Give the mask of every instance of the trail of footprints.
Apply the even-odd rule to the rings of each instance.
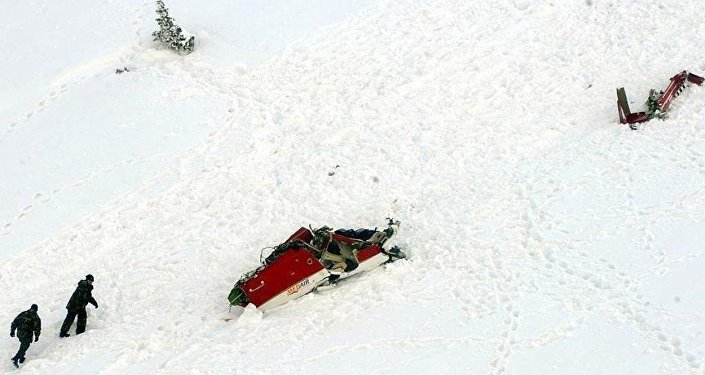
[[[504,373],[509,362],[512,349],[516,344],[515,336],[518,327],[520,312],[512,302],[506,297],[502,299],[504,303],[502,308],[506,316],[503,322],[504,328],[500,334],[500,342],[496,347],[490,363],[491,369],[489,374],[496,375]]]
[[[546,222],[540,209],[529,198],[522,218],[526,223],[523,236],[534,238],[538,241],[529,241],[529,246],[541,250],[527,251],[534,261],[544,262],[543,273],[546,277],[556,279],[560,285],[578,284],[582,283],[585,287],[599,291],[608,305],[612,305],[620,317],[630,322],[641,331],[652,337],[660,349],[672,354],[675,362],[683,362],[693,371],[701,369],[702,365],[695,354],[683,348],[680,338],[663,333],[662,328],[647,321],[644,314],[649,308],[649,303],[642,300],[642,296],[638,294],[638,282],[630,277],[604,258],[593,260],[585,251],[578,254],[566,253],[570,256],[578,256],[580,260],[563,261],[556,254],[565,254],[565,250],[574,247],[580,240],[569,241],[559,246],[550,246],[548,242],[542,240],[541,229],[531,223],[538,222]],[[655,274],[662,276],[668,271],[666,251],[655,244],[654,233],[649,229],[657,225],[654,219],[648,219],[640,224],[644,250],[652,256],[656,263]],[[518,344],[522,347],[531,348],[545,345],[565,335],[583,324],[585,318],[581,315],[577,319],[551,332],[523,340]],[[502,373],[508,360],[513,342],[509,338],[511,330],[507,329],[501,335],[504,340],[496,349],[491,364],[492,368],[491,373],[496,374]],[[517,315],[511,312],[505,323],[508,327],[515,327]],[[592,310],[592,304],[584,305],[576,301],[579,309]],[[535,193],[529,185],[529,192],[523,194],[527,198]],[[554,194],[549,193],[547,201],[553,198]],[[513,310],[507,305],[507,311]],[[580,264],[579,269],[573,266]]]
[[[605,259],[601,258],[596,262],[590,259],[587,253],[582,252],[579,254],[583,259],[580,272],[563,261],[557,261],[551,256],[545,258],[551,263],[558,263],[557,268],[570,277],[577,280],[582,280],[588,287],[601,290],[606,303],[614,305],[619,316],[630,322],[641,331],[659,341],[658,347],[673,354],[675,362],[685,361],[690,368],[697,369],[702,367],[696,356],[681,347],[681,340],[676,337],[667,335],[661,328],[647,321],[643,314],[650,304],[642,301],[642,296],[637,294],[638,288],[637,283],[623,272],[618,271],[616,267]],[[615,279],[614,284],[604,279],[605,274]],[[653,236],[646,234],[647,241]],[[596,272],[604,277],[595,276]]]
[[[48,192],[38,192],[32,197],[31,201],[9,220],[0,226],[0,236],[6,236],[12,232],[12,227],[25,218],[38,207],[51,201],[55,196],[72,188],[77,188],[89,183],[99,177],[131,164],[145,163],[157,159],[163,158],[169,155],[162,154],[144,158],[139,160],[129,159],[115,164],[97,172],[92,172],[68,185],[52,189]],[[73,81],[61,84],[59,88],[53,90],[30,111],[18,119],[12,121],[4,132],[0,133],[0,138],[13,132],[21,125],[28,121],[43,111],[56,101],[71,88],[97,75],[99,73],[82,76]],[[174,74],[183,77],[185,73],[188,78],[196,84],[202,87],[204,92],[215,92],[224,97],[232,97],[233,91],[222,83],[222,77],[218,80],[212,68],[199,63],[200,70],[208,73],[205,80],[201,77],[197,77],[187,70],[177,68]],[[220,140],[226,139],[233,126],[223,126],[209,134],[205,144],[199,148],[203,151],[210,148]],[[153,7],[153,1],[144,1],[135,11],[135,18],[132,24],[136,26],[141,25],[145,14]],[[145,49],[139,46],[131,49],[120,59],[129,61]],[[233,120],[233,108],[230,108],[224,118],[225,124],[230,124]],[[189,154],[192,160],[200,154],[197,149],[192,149]],[[138,37],[142,34],[139,27],[135,32]]]
[[[71,189],[83,186],[103,176],[111,173],[119,169],[133,165],[144,164],[168,158],[172,155],[167,153],[152,155],[139,159],[129,159],[116,163],[101,170],[91,172],[69,184],[52,189],[48,192],[37,192],[28,203],[16,214],[9,220],[0,226],[0,236],[6,236],[12,232],[12,227],[24,219],[34,210],[49,202],[58,195]],[[201,145],[188,151],[184,157],[183,161],[195,161],[204,151],[213,148],[218,142],[227,138],[228,132],[232,130],[232,126],[224,126],[209,133],[205,142]],[[234,111],[231,107],[223,117],[222,121],[225,125],[231,124],[234,118]],[[168,174],[172,173],[171,171],[161,172],[154,180],[156,181]]]
[[[88,184],[103,176],[111,173],[118,169],[132,165],[144,164],[153,161],[161,159],[168,158],[170,154],[158,154],[139,159],[129,159],[112,165],[96,172],[91,172],[71,183],[63,186],[52,189],[48,192],[39,192],[35,193],[30,202],[23,207],[16,215],[6,222],[0,228],[0,236],[5,236],[12,233],[12,227],[16,225],[22,220],[26,218],[31,212],[54,199],[57,195],[75,188],[78,188]]]
[[[102,73],[103,72],[96,72],[83,75],[69,82],[65,82],[61,84],[56,88],[50,90],[48,94],[37,102],[28,112],[10,121],[2,132],[0,132],[0,139],[15,131],[21,126],[45,110],[51,105],[61,98],[71,87],[74,87]],[[135,10],[135,18],[132,22],[132,25],[136,26],[135,35],[139,38],[143,37],[140,26],[146,12],[154,6],[153,1],[143,1],[140,7]],[[144,50],[138,39],[138,46],[130,49],[125,55],[120,57],[121,61],[132,61],[136,55]]]
[[[7,127],[0,135],[0,139],[15,131],[20,126],[44,111],[48,106],[58,100],[69,88],[70,84],[65,83],[60,85],[57,89],[51,90],[50,93],[43,98],[29,111],[23,115],[15,119],[10,121]]]

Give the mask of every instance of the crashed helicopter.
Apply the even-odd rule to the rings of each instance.
[[[326,226],[315,229],[302,227],[292,234],[287,240],[275,247],[268,256],[263,257],[264,249],[260,255],[261,265],[254,270],[242,275],[231,291],[228,297],[231,306],[246,306],[251,303],[260,310],[268,310],[300,297],[325,285],[333,285],[339,281],[375,268],[387,263],[406,258],[404,252],[396,246],[386,247],[390,239],[396,235],[400,222],[388,218],[387,228],[383,230],[371,229],[342,229],[334,230]]]

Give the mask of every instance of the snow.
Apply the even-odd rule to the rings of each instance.
[[[0,47],[4,69],[0,73],[0,300],[6,323],[36,302],[43,322],[43,337],[31,347],[22,370],[40,374],[149,374],[153,373],[302,374],[329,372],[356,374],[705,374],[705,285],[699,280],[705,261],[705,127],[705,87],[690,86],[674,102],[667,120],[650,122],[633,131],[617,123],[615,88],[625,85],[633,110],[640,110],[649,88],[664,89],[671,75],[684,69],[703,75],[704,23],[696,16],[705,12],[705,3],[676,1],[619,3],[607,1],[540,2],[499,0],[495,2],[351,0],[330,1],[212,1],[206,6],[180,0],[167,1],[171,17],[198,41],[196,53],[183,57],[157,47],[150,38],[156,26],[153,2],[98,0],[61,4],[28,2],[14,4],[0,14]],[[389,215],[402,221],[398,242],[410,257],[264,313],[250,307],[228,309],[227,295],[241,274],[258,266],[260,249],[280,243],[301,226],[381,227]],[[89,306],[88,332],[62,340],[57,337],[70,293],[85,274],[93,273],[99,310]],[[0,340],[0,351],[9,359],[17,349],[16,339]],[[8,360],[0,373],[15,371]]]

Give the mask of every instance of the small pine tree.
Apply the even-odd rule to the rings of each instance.
[[[156,20],[161,28],[157,31],[153,32],[154,41],[160,41],[173,50],[179,53],[189,54],[195,50],[195,37],[191,36],[188,40],[182,35],[182,30],[178,25],[174,24],[173,19],[169,16],[167,8],[162,0],[157,0],[156,3],[157,7],[156,12],[159,16]]]

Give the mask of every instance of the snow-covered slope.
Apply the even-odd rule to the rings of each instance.
[[[197,36],[198,51],[183,58],[152,45],[153,3],[103,0],[55,4],[16,4],[0,16],[4,68],[0,75],[0,281],[5,324],[33,302],[39,304],[45,333],[30,349],[23,371],[58,374],[236,373],[553,374],[705,374],[705,288],[699,277],[705,262],[705,126],[705,88],[691,87],[674,103],[669,120],[648,123],[635,132],[617,124],[614,89],[624,84],[636,110],[650,88],[664,88],[670,76],[683,69],[705,72],[704,3],[668,0],[657,3],[494,1],[359,1],[228,2],[219,0],[203,5],[174,0],[167,3],[176,22]],[[262,314],[252,309],[228,309],[226,296],[239,275],[257,266],[260,249],[279,243],[300,226],[370,227],[383,225],[387,215],[402,220],[399,242],[411,258]],[[90,272],[96,276],[94,294],[101,307],[90,311],[87,333],[60,341],[57,335],[74,283]],[[0,352],[10,359],[18,343],[9,337],[0,342]],[[0,371],[14,371],[8,360]]]

